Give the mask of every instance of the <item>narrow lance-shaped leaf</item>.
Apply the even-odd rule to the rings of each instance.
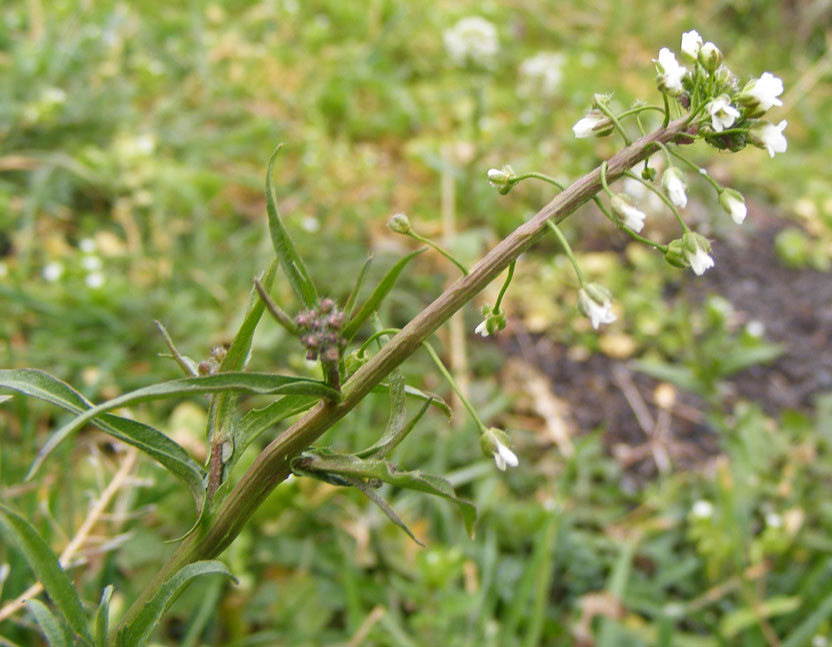
[[[249,305],[243,321],[230,346],[227,350],[220,364],[218,372],[223,373],[242,370],[251,349],[255,330],[265,310],[265,305],[258,296],[256,290],[252,288],[249,299]],[[232,391],[227,391],[216,394],[211,399],[208,418],[210,428],[207,435],[211,442],[212,451],[226,439],[222,437],[223,432],[230,433],[232,428],[232,420],[236,405],[238,394]],[[263,277],[263,287],[267,290],[271,289],[277,269],[277,261],[273,261]],[[226,457],[225,462],[231,457]]]
[[[347,317],[351,318],[361,289],[370,266],[373,260],[373,256],[368,256],[363,265],[360,271],[344,307],[344,311]]]
[[[404,268],[414,258],[428,249],[422,248],[412,252],[401,259],[390,269],[373,291],[368,299],[344,327],[343,336],[348,340],[352,339],[362,325],[380,305],[383,300],[394,286]]]
[[[103,590],[99,606],[96,613],[94,622],[95,626],[95,635],[96,647],[107,647],[107,641],[109,630],[109,610],[110,602],[114,589],[113,585],[109,585]]]
[[[234,441],[235,457],[239,457],[242,453],[259,435],[279,422],[291,416],[309,409],[318,399],[307,396],[287,396],[262,408],[250,411],[242,417],[236,427]]]
[[[212,574],[220,574],[234,579],[223,563],[216,561],[198,561],[185,566],[168,580],[145,605],[133,621],[122,629],[120,638],[125,647],[143,647],[166,611],[190,581],[198,576]]]
[[[5,534],[12,537],[19,547],[29,565],[65,621],[74,632],[90,644],[91,638],[88,629],[85,613],[75,588],[61,566],[57,557],[50,547],[37,532],[32,525],[16,512],[0,503],[0,524]]]
[[[31,599],[26,602],[27,606],[32,613],[39,627],[43,633],[48,643],[49,647],[72,647],[73,643],[72,636],[66,627],[52,613],[47,606],[36,599]]]
[[[379,507],[392,523],[401,529],[416,543],[421,547],[425,546],[414,534],[383,497],[368,484],[359,478],[351,477],[345,477],[346,482],[360,491]]]
[[[355,456],[338,454],[325,450],[314,450],[303,454],[292,462],[293,470],[296,466],[300,471],[325,473],[339,476],[366,479],[374,479],[403,488],[422,492],[442,497],[455,502],[460,509],[468,534],[473,537],[476,509],[473,503],[457,496],[449,482],[444,478],[419,471],[401,471],[391,462],[379,459],[369,459],[363,460]]]
[[[44,461],[65,438],[91,420],[110,410],[142,402],[181,396],[230,391],[270,395],[309,395],[322,397],[337,401],[340,397],[339,393],[322,382],[310,379],[261,373],[230,372],[193,378],[182,378],[142,388],[88,409],[73,420],[54,432],[42,449],[26,477],[31,478]],[[14,378],[11,374],[18,371],[0,370],[0,386],[13,387],[8,385]]]
[[[281,220],[277,207],[273,184],[273,168],[276,157],[282,145],[276,148],[269,160],[266,179],[266,200],[270,233],[274,249],[294,292],[307,308],[311,308],[316,305],[318,298],[316,289],[306,268]]]
[[[106,413],[94,419],[92,423],[113,437],[137,448],[157,461],[187,485],[199,506],[204,494],[204,481],[205,473],[202,467],[192,459],[184,449],[159,430],[140,422]],[[18,370],[0,371],[0,386],[46,401],[74,414],[78,415],[90,409],[93,405],[69,385],[45,372],[35,369],[20,369]]]

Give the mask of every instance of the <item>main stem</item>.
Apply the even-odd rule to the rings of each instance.
[[[343,385],[341,402],[322,401],[267,446],[233,489],[199,530],[184,540],[124,616],[120,626],[132,621],[161,585],[183,566],[196,561],[215,557],[231,544],[253,513],[278,484],[290,474],[290,462],[358,404],[374,387],[418,349],[427,338],[493,280],[512,262],[544,235],[547,220],[562,221],[601,190],[601,168],[596,168],[560,193],[531,219],[519,227],[486,255],[464,276],[454,283],[418,315]],[[613,182],[656,150],[659,143],[667,144],[685,130],[687,119],[680,119],[641,138],[608,160],[606,175],[608,182]]]

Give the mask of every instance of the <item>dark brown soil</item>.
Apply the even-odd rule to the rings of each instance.
[[[745,321],[757,320],[764,325],[766,340],[784,345],[785,352],[773,363],[757,365],[727,379],[726,407],[738,400],[754,401],[772,416],[784,408],[810,410],[815,395],[832,391],[832,281],[830,275],[809,269],[790,269],[783,266],[774,250],[775,235],[789,222],[755,208],[752,231],[733,240],[721,240],[713,246],[718,265],[699,279],[687,282],[672,299],[685,299],[695,308],[708,294],[719,294],[728,299]],[[628,475],[639,481],[654,475],[664,456],[677,468],[695,467],[719,451],[717,438],[705,419],[708,407],[693,394],[677,392],[671,415],[663,414],[653,398],[658,382],[629,368],[627,362],[598,354],[582,361],[571,358],[567,348],[543,336],[530,336],[515,328],[513,335],[502,336],[505,352],[520,356],[550,378],[553,393],[567,403],[572,424],[579,432],[604,427],[607,447],[618,458]]]

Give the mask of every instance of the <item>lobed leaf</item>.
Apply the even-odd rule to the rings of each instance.
[[[45,460],[65,438],[91,420],[110,410],[137,403],[179,396],[234,391],[256,394],[277,395],[305,395],[323,397],[336,401],[341,397],[338,392],[322,382],[310,379],[262,373],[228,372],[212,375],[189,378],[182,378],[145,387],[123,395],[101,404],[87,409],[73,420],[54,432],[40,451],[29,472],[27,480],[33,476]],[[0,370],[0,386],[14,387],[8,385],[19,375],[20,370]],[[21,369],[28,372],[33,369]]]
[[[307,309],[315,306],[318,300],[318,294],[310,276],[290,237],[281,220],[277,207],[273,184],[273,170],[275,158],[283,145],[279,145],[275,150],[269,160],[266,178],[266,197],[269,227],[274,249],[294,292]]]
[[[415,257],[427,250],[427,248],[421,248],[410,253],[398,261],[387,273],[373,291],[368,299],[344,327],[343,335],[347,340],[351,340],[363,324],[379,306],[383,300],[394,286],[405,267]]]
[[[77,592],[71,581],[61,566],[57,557],[50,547],[30,523],[17,513],[0,503],[0,526],[6,534],[14,538],[30,567],[40,582],[64,620],[75,633],[89,644],[91,641],[85,613]]]
[[[156,593],[145,605],[133,621],[121,630],[120,639],[124,647],[144,647],[144,646],[165,612],[191,580],[202,575],[215,574],[220,574],[234,579],[224,564],[217,561],[198,561],[185,566],[160,587]]]
[[[111,414],[105,413],[94,419],[92,423],[111,436],[137,448],[154,459],[187,485],[199,507],[204,496],[205,470],[190,457],[186,450],[160,431],[146,424]],[[64,382],[43,371],[35,369],[21,369],[17,370],[0,370],[0,386],[46,401],[74,414],[80,415],[94,406],[77,391]]]

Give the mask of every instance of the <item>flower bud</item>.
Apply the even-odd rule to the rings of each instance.
[[[497,466],[501,471],[505,471],[508,466],[515,467],[520,463],[517,457],[508,446],[509,440],[508,435],[505,431],[492,427],[483,432],[480,437],[480,446],[484,455],[493,457]]]
[[[352,375],[365,364],[366,364],[369,358],[363,353],[359,354],[358,349],[345,357],[344,362],[344,366],[346,375]]]
[[[475,333],[485,337],[490,335],[494,335],[505,328],[507,324],[505,313],[501,308],[495,313],[491,305],[484,305],[481,310],[484,320],[475,328]]]
[[[677,207],[683,208],[687,205],[686,186],[683,174],[679,168],[671,166],[664,173],[662,179],[662,186],[672,203]]]
[[[681,49],[682,53],[688,60],[692,62],[696,61],[703,43],[703,39],[695,29],[682,34]]]
[[[592,283],[586,285],[580,289],[579,294],[578,306],[580,311],[586,316],[590,318],[593,328],[597,330],[599,325],[603,323],[608,324],[614,322],[616,318],[611,309],[612,300],[612,296],[609,290],[598,284]]]
[[[713,73],[719,66],[723,59],[722,53],[716,45],[710,41],[703,44],[698,55],[698,60],[705,68],[709,73]]]
[[[747,214],[747,208],[743,196],[736,190],[729,188],[724,188],[719,195],[719,202],[725,211],[730,215],[734,222],[738,225],[742,224]]]
[[[672,266],[680,268],[685,268],[689,266],[682,245],[682,239],[677,239],[670,242],[668,245],[664,255],[665,260]]]
[[[491,168],[487,173],[488,180],[490,185],[498,189],[498,192],[503,195],[507,194],[513,187],[516,182],[516,173],[510,165],[505,165],[501,169]]]
[[[389,218],[387,225],[394,233],[407,234],[413,229],[407,216],[403,213],[397,213]]]
[[[610,134],[614,127],[613,123],[610,118],[601,111],[595,109],[590,112],[573,126],[573,132],[577,138],[602,137]]]

